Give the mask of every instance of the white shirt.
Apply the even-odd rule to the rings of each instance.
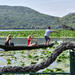
[[[49,36],[50,33],[53,32],[52,30],[48,29],[46,29],[44,37],[45,36]]]

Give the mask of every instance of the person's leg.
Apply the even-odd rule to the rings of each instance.
[[[47,45],[47,36],[45,36],[45,45]]]
[[[35,43],[31,44],[28,46],[35,46]]]
[[[35,39],[32,41],[36,42],[32,44],[34,45],[38,45],[38,41]]]
[[[48,36],[48,46],[50,42],[50,38]]]
[[[48,45],[48,38],[49,40],[48,36],[45,36],[45,45]]]
[[[36,40],[35,45],[38,45],[38,42]]]

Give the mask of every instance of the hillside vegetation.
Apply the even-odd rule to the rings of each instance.
[[[43,14],[36,11],[30,8],[21,6],[0,6],[0,29],[3,28],[32,28],[32,29],[36,28],[40,29],[38,28],[48,28],[46,27],[51,26],[52,29],[57,29],[62,28],[62,24],[64,24],[74,27],[75,25],[75,14],[74,13],[67,15],[63,17],[62,18],[48,15]]]
[[[75,13],[71,13],[63,17],[62,16],[62,20],[61,18],[63,24],[68,26],[72,26],[70,27],[75,28]]]

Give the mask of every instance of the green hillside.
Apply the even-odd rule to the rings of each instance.
[[[62,23],[65,25],[70,26],[74,28],[75,28],[75,13],[71,13],[63,17],[62,18]]]
[[[53,28],[58,28],[60,24],[59,23],[59,18],[57,17],[47,15],[43,14],[40,13],[34,10],[27,7],[17,6],[0,6],[0,28],[36,28],[34,27],[39,28],[47,28],[47,26],[51,26]]]
[[[43,14],[36,11],[30,8],[21,6],[0,6],[0,29],[3,28],[48,28],[46,27],[51,26],[51,28],[56,29],[62,28],[62,24],[70,25],[70,26],[74,27],[75,23],[75,14],[70,14],[63,17],[62,18],[48,15]]]

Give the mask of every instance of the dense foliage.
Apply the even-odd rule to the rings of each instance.
[[[0,6],[0,28],[48,28],[46,27],[51,26],[53,28],[58,28],[60,24],[59,19],[58,17],[51,16],[43,14],[40,13],[34,10],[27,7],[17,6]]]
[[[32,36],[40,38],[44,37],[45,31],[46,30],[25,30],[23,31],[1,31],[0,33],[0,37],[7,37],[9,33],[10,34],[11,34],[13,38],[21,37],[25,37],[23,38],[28,37],[28,35],[32,35]],[[67,30],[55,30],[57,31],[52,33],[51,32],[50,37],[55,38],[69,38],[74,37],[75,39],[75,31]]]
[[[56,17],[48,15],[43,14],[36,11],[27,7],[19,6],[0,6],[0,29],[5,28],[32,28],[30,29],[38,28],[36,29],[43,28],[47,28],[48,26],[52,26],[50,27],[54,29],[58,29],[62,28],[62,24],[63,24],[74,27],[75,29],[75,13],[71,13],[65,16],[60,18],[61,17]]]
[[[75,13],[71,13],[61,18],[63,24],[69,26],[73,27],[74,29],[75,27]]]
[[[38,28],[36,29],[43,28],[47,28],[48,26],[52,26],[50,27],[54,29],[58,29],[62,28],[62,24],[68,25],[69,26],[73,26],[71,27],[75,28],[75,13],[71,13],[63,17],[57,17],[43,14],[36,11],[27,7],[19,6],[0,6],[0,29],[3,28],[32,28],[30,29]]]

